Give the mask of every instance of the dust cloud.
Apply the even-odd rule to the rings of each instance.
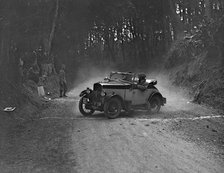
[[[187,91],[183,88],[178,87],[173,85],[171,80],[169,77],[168,73],[158,72],[149,72],[151,73],[147,73],[147,78],[151,78],[156,79],[158,83],[157,84],[156,86],[163,96],[164,97],[167,99],[167,103],[162,109],[167,112],[180,111],[188,111],[192,109],[192,104],[190,101],[191,99]]]
[[[68,94],[69,96],[76,97],[84,90],[88,87],[92,89],[94,83],[101,81],[103,81],[104,78],[109,76],[110,72],[115,70],[109,69],[102,69],[91,66],[85,66],[87,67],[83,67],[78,70],[77,78],[74,83],[74,87]]]

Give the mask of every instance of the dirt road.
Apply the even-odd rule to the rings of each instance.
[[[34,120],[20,123],[12,121],[9,125],[5,125],[3,120],[0,127],[6,129],[0,132],[1,139],[0,158],[0,173],[34,172],[49,173],[54,172],[67,173],[65,172],[92,173],[164,173],[178,173],[182,172],[191,173],[220,173],[224,172],[224,141],[223,137],[224,131],[224,125],[223,116],[213,111],[203,107],[195,105],[184,100],[178,101],[187,104],[183,107],[177,104],[175,109],[172,106],[172,101],[162,109],[161,113],[157,115],[146,115],[144,111],[137,111],[131,115],[123,115],[119,118],[113,120],[109,120],[101,113],[97,113],[93,116],[89,117],[83,117],[77,110],[77,98],[55,99],[50,106],[42,112],[36,116]]]

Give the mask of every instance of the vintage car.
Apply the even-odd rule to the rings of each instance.
[[[111,72],[109,77],[106,77],[103,82],[98,82],[93,85],[93,89],[88,88],[80,93],[79,109],[81,113],[85,116],[92,115],[95,111],[99,111],[103,112],[109,118],[115,118],[119,116],[122,110],[128,112],[136,108],[142,108],[152,113],[157,113],[160,109],[166,102],[166,98],[164,98],[155,86],[158,82],[155,80],[151,80],[147,79],[145,83],[145,89],[139,88],[139,74],[134,73],[130,72]]]

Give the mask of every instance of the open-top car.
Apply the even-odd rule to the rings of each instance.
[[[166,99],[162,95],[155,86],[158,82],[155,80],[146,79],[144,74],[139,74],[128,72],[111,72],[109,77],[105,78],[103,82],[98,82],[93,85],[93,89],[88,88],[80,93],[79,109],[81,113],[85,116],[92,115],[95,111],[99,111],[103,112],[109,118],[115,118],[119,116],[122,110],[129,112],[135,108],[140,108],[145,109],[152,113],[156,113],[159,112],[160,108],[166,103]]]

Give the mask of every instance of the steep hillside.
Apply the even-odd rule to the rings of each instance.
[[[191,96],[194,102],[206,104],[210,105],[216,108],[223,109],[224,111],[224,52],[223,54],[224,46],[224,16],[218,21],[212,22],[205,26],[202,26],[198,29],[191,35],[187,35],[182,39],[176,42],[172,47],[168,54],[167,59],[165,66],[170,72],[170,78],[175,85],[188,89]]]
[[[58,81],[58,77],[54,75],[51,76],[47,77],[44,82],[45,84],[45,92],[47,96],[48,97],[39,97],[37,91],[37,85],[34,81],[30,80],[25,81],[24,83],[20,85],[10,81],[3,78],[0,81],[1,82],[0,89],[0,98],[1,96],[0,103],[0,115],[11,115],[4,112],[3,109],[6,107],[16,107],[16,109],[14,112],[17,117],[14,118],[20,118],[28,120],[31,119],[36,118],[37,113],[48,107],[49,103],[49,98],[54,99],[52,98],[58,97],[59,90]]]

